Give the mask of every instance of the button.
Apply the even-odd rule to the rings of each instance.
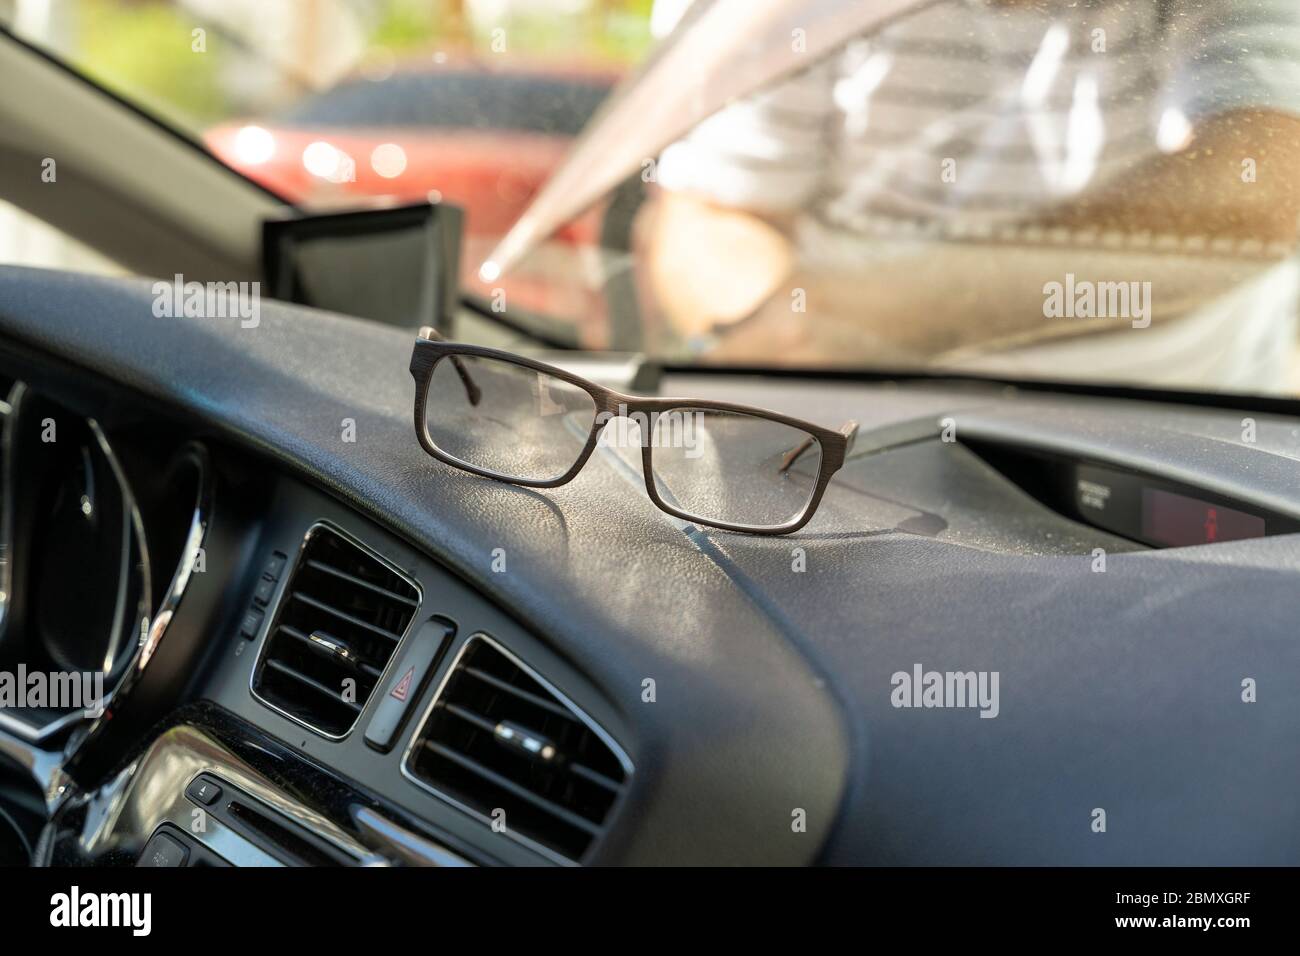
[[[156,832],[149,841],[137,863],[138,867],[184,867],[188,858],[188,848],[177,839],[163,832]]]
[[[250,608],[246,613],[242,619],[239,632],[241,636],[250,640],[254,638],[260,630],[263,617],[263,612],[255,608]]]
[[[191,782],[186,791],[186,796],[195,801],[205,806],[210,806],[221,796],[222,790],[214,781],[202,777],[198,777]]]
[[[268,561],[263,573],[265,577],[273,581],[277,581],[287,560],[285,554],[278,552],[274,552],[272,556]]]
[[[390,671],[388,679],[376,692],[382,694],[365,734],[366,743],[383,753],[391,750],[408,711],[418,697],[422,685],[449,642],[453,629],[439,619],[430,619],[414,634],[403,657]]]
[[[276,582],[265,577],[258,580],[255,590],[253,598],[256,603],[264,606],[269,603],[276,587]]]

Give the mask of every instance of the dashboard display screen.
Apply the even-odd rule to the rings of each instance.
[[[1148,540],[1171,548],[1262,537],[1266,535],[1265,519],[1231,508],[1164,490],[1147,487],[1142,490],[1142,534]]]

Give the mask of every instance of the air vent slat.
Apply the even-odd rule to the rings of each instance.
[[[308,534],[269,631],[253,676],[252,689],[258,699],[324,736],[340,738],[349,732],[379,683],[397,645],[411,623],[419,603],[419,592],[407,578],[330,526],[317,525]]]
[[[485,635],[474,635],[462,648],[408,754],[404,769],[414,780],[486,819],[494,820],[504,810],[507,835],[537,844],[559,857],[580,861],[605,828],[632,769],[626,757],[590,719],[546,681]]]
[[[334,690],[307,676],[298,672],[276,660],[270,660],[266,662],[266,666],[305,686],[310,688],[352,710],[360,714],[361,707],[337,694]]]
[[[489,733],[493,732],[496,725],[483,717],[455,704],[440,704],[450,713],[472,724]]]
[[[394,641],[398,640],[400,633],[395,634],[383,628],[362,620],[328,604],[299,591],[292,591],[290,595],[292,599],[300,601],[350,624],[363,628],[376,635]]]
[[[571,772],[615,793],[621,792],[622,784],[590,769],[579,763],[571,762],[568,768]]]
[[[437,743],[426,741],[423,745],[431,751],[451,761],[480,776],[506,791],[559,818],[570,825],[594,836],[601,832],[599,827],[556,804],[549,801],[458,752]]]
[[[346,581],[360,587],[371,590],[396,602],[401,603],[413,608],[418,605],[418,601],[371,583],[361,578],[338,569],[317,560],[307,561],[307,566]]]
[[[478,680],[485,682],[502,691],[525,700],[546,711],[569,720],[579,720],[574,714],[555,702],[548,700],[512,685],[502,680],[475,668],[466,668],[464,673]]]
[[[374,679],[382,675],[380,669],[362,659],[348,643],[332,633],[317,629],[314,634],[328,642],[347,651],[349,656],[345,658],[307,635],[287,625],[280,625],[279,632],[290,637],[312,652],[347,664],[360,672]]]

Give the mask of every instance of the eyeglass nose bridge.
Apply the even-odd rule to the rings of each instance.
[[[616,430],[621,441],[626,441],[631,426],[635,425],[638,430],[637,447],[645,448],[649,443],[652,430],[654,426],[654,411],[647,408],[635,406],[629,401],[629,397],[612,394],[605,397],[595,417],[593,429],[598,442],[608,427],[613,426]]]

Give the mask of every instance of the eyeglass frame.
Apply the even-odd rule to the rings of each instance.
[[[768,526],[738,524],[692,515],[663,501],[655,487],[652,459],[653,435],[643,435],[641,445],[643,478],[649,498],[660,510],[688,522],[729,531],[763,535],[784,535],[800,530],[813,518],[831,478],[843,465],[853,446],[859,425],[856,421],[848,421],[838,431],[756,406],[705,399],[647,397],[625,394],[558,367],[504,350],[444,340],[432,327],[421,327],[412,352],[409,370],[415,382],[414,426],[419,444],[430,456],[450,466],[489,479],[530,488],[554,488],[569,483],[588,462],[598,443],[600,434],[611,419],[641,412],[649,422],[656,420],[659,413],[675,410],[693,410],[729,412],[771,421],[803,431],[818,443],[821,453],[818,477],[812,493],[800,515],[788,524]],[[530,479],[511,476],[463,461],[438,448],[427,431],[427,402],[434,368],[442,359],[463,356],[498,360],[559,379],[588,393],[596,408],[587,441],[570,469],[554,479]],[[471,397],[478,391],[461,362],[455,362],[456,370]],[[788,454],[781,470],[786,470],[808,446],[806,442]]]

